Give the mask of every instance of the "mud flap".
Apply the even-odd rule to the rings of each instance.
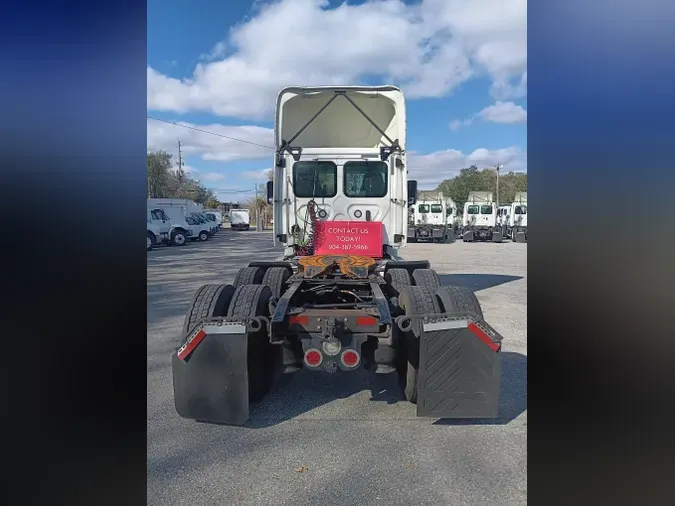
[[[499,232],[495,231],[492,235],[492,241],[496,243],[501,243],[503,239],[502,234]]]
[[[517,232],[515,238],[515,242],[519,243],[523,243],[527,242],[527,240],[524,232],[520,231],[521,232]]]
[[[247,361],[247,326],[242,322],[222,322],[218,324],[204,324],[197,327],[183,346],[172,355],[172,362],[174,395],[176,411],[181,417],[206,422],[234,425],[243,425],[249,417],[249,395]]]
[[[472,317],[455,317],[424,323],[420,343],[420,359],[417,416],[440,418],[494,418],[498,416],[501,371],[499,355],[501,336],[476,316]]]
[[[465,231],[462,236],[464,241],[473,241],[474,237],[473,231]]]

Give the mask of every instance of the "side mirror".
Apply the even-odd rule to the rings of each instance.
[[[273,185],[273,181],[268,181],[266,185],[267,193],[267,200],[268,204],[272,204],[274,199]]]
[[[410,180],[407,182],[408,204],[409,205],[413,205],[416,203],[417,199],[417,181],[415,180]]]

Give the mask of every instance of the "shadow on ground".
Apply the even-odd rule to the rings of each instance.
[[[251,406],[250,416],[246,426],[252,428],[262,428],[272,426],[294,418],[338,399],[344,399],[370,389],[370,401],[384,403],[390,405],[405,401],[396,373],[376,374],[365,371],[330,375],[302,370],[291,375],[284,376],[270,393],[261,403]],[[437,420],[434,424],[445,425],[504,425],[517,417],[527,409],[527,356],[518,353],[504,352],[501,355],[501,381],[500,402],[498,418],[492,419]],[[363,411],[363,415],[368,415],[368,411]]]
[[[522,276],[501,275],[491,274],[439,274],[441,285],[449,285],[466,287],[474,291],[479,291],[522,279]]]

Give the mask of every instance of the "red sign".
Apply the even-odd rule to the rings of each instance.
[[[383,255],[383,227],[381,222],[355,221],[317,221],[315,231],[315,242],[314,255],[331,255],[346,254],[366,256],[380,259]]]

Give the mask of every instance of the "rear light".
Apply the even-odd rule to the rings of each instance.
[[[309,317],[307,316],[290,316],[289,318],[289,322],[290,324],[294,324],[307,325],[309,322]]]
[[[323,357],[320,351],[313,348],[306,351],[304,359],[306,364],[312,367],[317,367],[323,362]]]
[[[349,368],[353,368],[359,365],[360,359],[360,355],[354,350],[348,349],[343,352],[341,356],[341,360],[343,365]]]
[[[377,324],[377,319],[373,317],[369,316],[359,316],[361,317],[357,317],[356,322],[358,326],[373,326]]]

